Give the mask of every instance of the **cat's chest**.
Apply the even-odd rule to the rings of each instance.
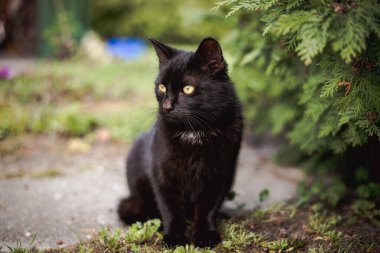
[[[202,145],[210,143],[214,137],[218,135],[213,131],[206,131],[208,132],[202,131],[179,131],[175,133],[174,133],[172,137],[172,139],[173,139],[183,145]]]
[[[213,159],[215,155],[214,149],[208,145],[196,144],[192,144],[193,142],[203,142],[207,140],[202,139],[202,136],[197,136],[191,135],[186,137],[191,144],[188,143],[185,145],[180,144],[174,145],[174,144],[166,146],[164,149],[167,149],[161,161],[161,169],[165,171],[165,174],[169,174],[171,177],[179,179],[188,178],[188,179],[201,176],[210,173],[210,169],[215,166]]]
[[[210,173],[218,164],[224,148],[222,135],[217,130],[213,131],[187,131],[163,132],[157,132],[156,139],[153,146],[153,152],[155,159],[156,168],[162,170],[163,174],[167,174],[174,177],[180,177],[184,176],[189,178]]]

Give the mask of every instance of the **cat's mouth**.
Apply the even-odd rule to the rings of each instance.
[[[184,131],[206,131],[206,132],[210,131],[214,129],[213,124],[208,120],[203,117],[201,117],[198,115],[193,114],[189,113],[172,113],[168,114],[164,114],[163,117],[166,122],[174,126],[176,126],[176,128],[181,129]]]
[[[163,118],[169,123],[175,124],[178,125],[184,124],[186,121],[186,119],[184,115],[173,113],[163,113]]]

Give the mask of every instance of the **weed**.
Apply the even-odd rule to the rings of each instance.
[[[314,231],[319,235],[324,236],[329,230],[331,228],[337,224],[340,220],[341,218],[338,216],[334,216],[326,217],[322,215],[317,213],[309,216],[309,224],[310,228]]]
[[[33,253],[38,251],[33,247],[33,245],[36,239],[37,234],[34,234],[29,242],[29,244],[28,248],[26,248],[22,247],[21,242],[17,242],[15,247],[12,247],[7,245],[9,252],[14,253]]]
[[[78,248],[78,253],[93,253],[94,250],[91,248],[87,246],[87,247],[83,245],[80,244]]]
[[[277,212],[281,212],[282,215],[286,215],[290,218],[293,218],[297,211],[297,206],[295,205],[286,205],[286,206],[280,203],[279,204],[273,205],[269,207],[264,209],[260,208],[256,209],[252,212],[252,219],[253,217],[256,221],[265,222],[271,222],[277,220],[279,217]]]
[[[354,213],[360,217],[367,219],[377,226],[380,226],[380,220],[379,222],[380,216],[380,209],[377,209],[376,206],[374,202],[366,199],[357,199],[350,205],[351,209]]]
[[[308,249],[308,253],[347,253],[350,248],[352,244],[349,244],[348,247],[341,248],[343,247],[339,246],[336,248],[326,248],[325,246],[321,245],[320,244],[318,248],[310,248]]]
[[[266,247],[272,250],[275,250],[279,252],[286,252],[293,251],[294,249],[287,240],[288,239],[282,239],[274,241],[266,242],[261,243],[261,246]]]
[[[325,237],[334,243],[338,242],[343,237],[343,233],[339,231],[331,230],[333,231],[327,231],[324,235]]]
[[[343,240],[344,234],[339,231],[331,230],[332,227],[336,226],[341,219],[339,216],[334,216],[326,217],[322,215],[318,214],[313,215],[309,216],[309,227],[319,235],[313,240],[330,240],[330,248],[326,249],[322,245],[318,248],[309,249],[309,252],[323,253],[326,252],[347,252],[342,250],[341,245],[342,238]]]
[[[195,247],[192,245],[186,245],[184,246],[179,246],[177,247],[173,250],[164,250],[164,253],[215,253],[215,251],[214,250],[206,249],[202,249]]]
[[[93,116],[88,115],[81,113],[74,113],[72,114],[68,114],[63,117],[62,122],[63,129],[64,133],[65,133],[72,136],[83,136],[91,132],[95,129],[98,124]]]
[[[264,221],[268,216],[267,212],[265,211],[267,210],[262,210],[261,208],[259,209],[255,209],[252,213],[252,218],[256,220],[257,221]]]
[[[222,247],[225,249],[230,250],[237,250],[242,249],[247,246],[251,244],[258,245],[261,243],[264,237],[262,235],[251,232],[245,230],[242,224],[229,224],[225,226],[224,233],[225,238],[222,243]]]
[[[308,253],[328,253],[328,251],[321,245],[320,244],[319,248],[310,248],[308,249]]]
[[[268,199],[269,195],[269,190],[265,188],[265,189],[262,190],[259,194],[259,198],[260,202],[262,202]]]
[[[161,223],[159,219],[153,219],[145,222],[146,223],[137,222],[132,225],[128,228],[126,232],[125,239],[127,242],[140,243],[147,242],[151,240],[156,236],[156,237],[161,238],[161,234],[157,232],[159,228]]]
[[[375,183],[371,182],[371,183],[359,185],[356,190],[356,192],[359,198],[362,199],[375,199],[379,197],[380,197],[380,184]]]
[[[103,228],[99,230],[98,235],[99,241],[101,245],[102,246],[113,253],[114,252],[119,252],[120,250],[123,246],[120,241],[121,237],[121,230],[116,228],[114,232],[111,231],[107,228]]]
[[[336,207],[340,201],[344,198],[347,193],[347,189],[345,184],[340,180],[334,180],[332,184],[324,190],[321,193],[321,199],[325,201],[330,205],[334,207]]]
[[[297,189],[297,193],[299,197],[297,204],[299,206],[305,206],[307,203],[312,202],[318,199],[330,205],[331,206],[336,207],[343,199],[347,193],[347,189],[345,185],[341,180],[335,179],[330,185],[326,185],[320,181],[315,181],[310,187],[304,182],[299,183]]]

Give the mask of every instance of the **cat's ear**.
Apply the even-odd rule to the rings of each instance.
[[[222,52],[222,50],[219,44],[215,39],[211,38],[205,38],[200,44],[198,47],[197,51],[195,53],[194,57],[200,65],[201,69],[205,71],[209,71],[213,73],[215,73],[219,71],[225,67],[225,64]]]
[[[159,63],[161,64],[165,63],[170,59],[178,52],[177,50],[166,45],[162,43],[151,37],[148,37],[148,38],[154,47],[154,48],[159,59]]]

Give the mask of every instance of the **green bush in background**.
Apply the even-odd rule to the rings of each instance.
[[[370,172],[372,180],[380,180],[378,169],[380,165],[380,67],[380,5],[378,1],[301,1],[297,0],[273,1],[252,0],[246,1],[230,0],[218,3],[217,7],[229,8],[228,16],[232,15],[239,19],[239,26],[232,44],[239,55],[238,65],[234,74],[239,85],[239,91],[245,103],[246,116],[256,134],[266,133],[269,128],[271,135],[285,136],[286,147],[288,151],[285,157],[289,160],[301,162],[318,172],[344,170],[349,172],[361,166],[367,168]]]
[[[135,0],[115,0],[109,1],[95,0],[91,2],[90,19],[91,27],[103,37],[126,36],[136,36],[144,38],[151,36],[166,42],[185,43],[199,42],[202,38],[207,36],[222,37],[231,27],[231,23],[216,12],[209,11],[215,2],[210,0],[204,1],[199,0],[193,1],[188,0],[184,1],[161,0],[163,1]]]

